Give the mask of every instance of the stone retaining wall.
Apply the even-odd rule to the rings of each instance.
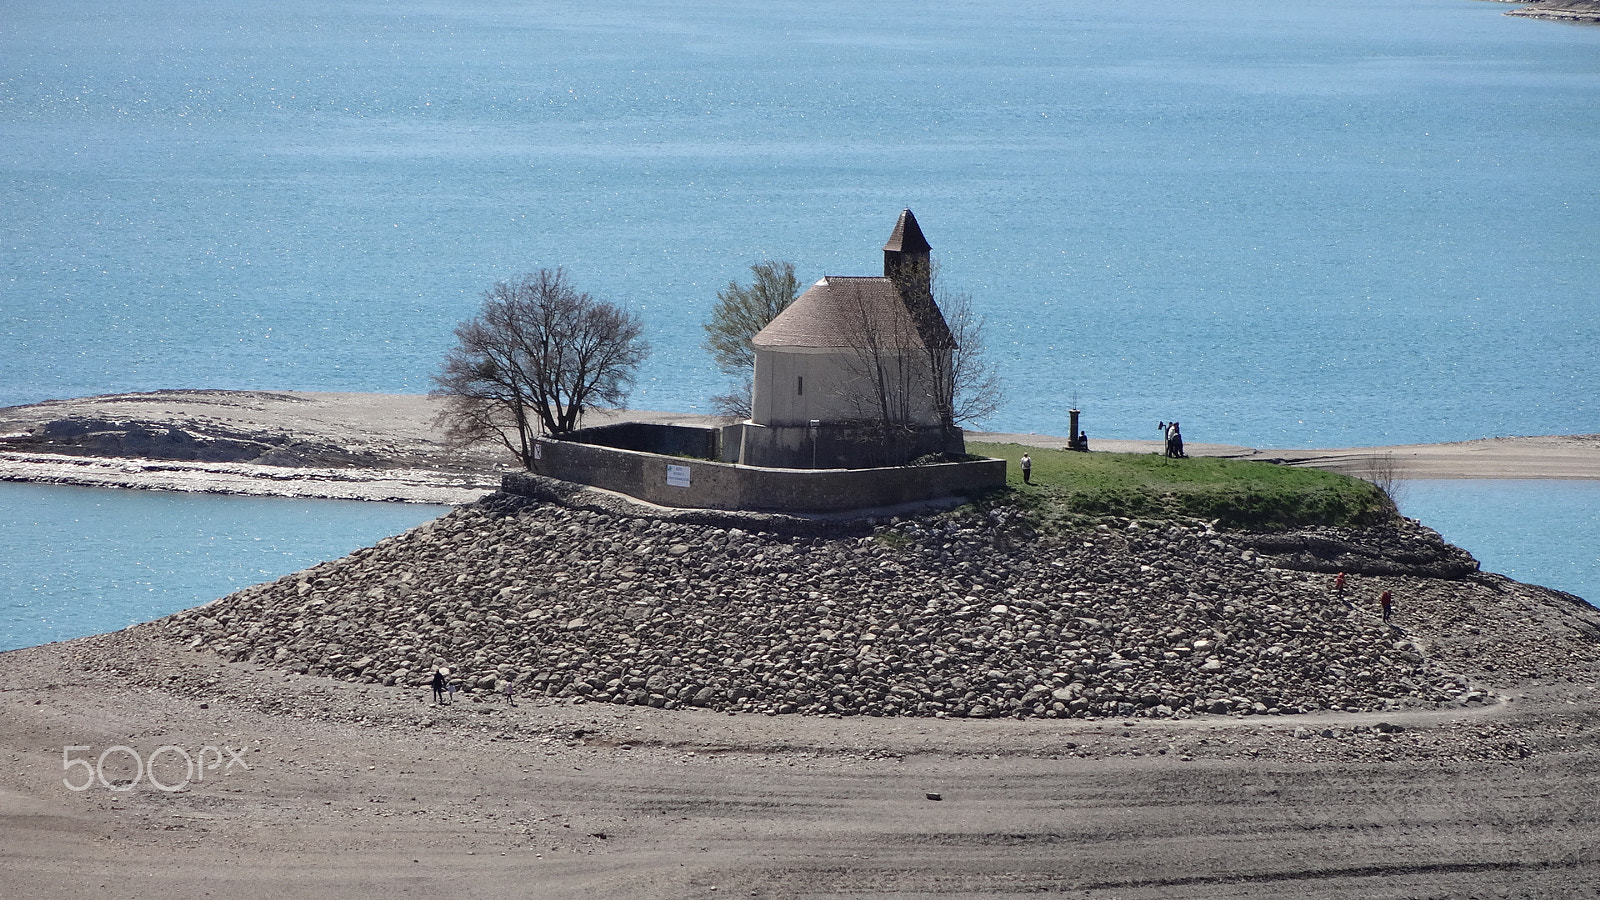
[[[902,432],[895,446],[885,447],[879,430],[847,425],[829,424],[816,427],[798,426],[770,426],[744,423],[726,428],[724,440],[735,441],[736,460],[746,465],[779,468],[875,468],[896,466],[930,454],[960,455],[966,452],[962,430],[947,431],[939,428],[915,428]],[[724,458],[731,459],[733,455],[725,451]]]
[[[685,456],[716,460],[721,457],[721,429],[708,427],[632,422],[623,422],[615,424],[581,429],[564,437],[566,441],[673,456]]]
[[[863,469],[793,469],[761,468],[542,437],[535,445],[534,474],[612,490],[657,505],[686,508],[822,513],[891,506],[953,496],[974,496],[1005,485],[1005,461],[995,459],[903,467]],[[510,473],[503,478],[503,491],[514,494],[527,494],[521,489],[522,473]]]

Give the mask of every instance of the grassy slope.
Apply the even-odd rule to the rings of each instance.
[[[969,442],[968,453],[1007,459],[1011,501],[1032,508],[1045,524],[1064,524],[1075,517],[1109,515],[1149,519],[1184,517],[1219,520],[1225,526],[1258,529],[1272,529],[1308,525],[1365,525],[1383,521],[1396,514],[1387,497],[1369,482],[1325,471],[1255,462],[1206,458],[1169,459],[1157,454],[1087,453],[1041,449],[1012,444]],[[1018,460],[1025,451],[1033,456],[1033,485],[1023,485]]]

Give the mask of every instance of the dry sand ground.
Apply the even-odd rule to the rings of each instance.
[[[737,716],[523,700],[517,707],[467,701],[436,708],[421,691],[310,678],[200,654],[162,641],[148,628],[0,654],[0,897],[919,897],[932,895],[1138,897],[1598,897],[1600,880],[1600,666],[1572,627],[1586,612],[1492,580],[1439,590],[1397,578],[1401,625],[1451,668],[1494,690],[1492,703],[1442,711],[1268,718],[1203,717],[1186,721],[954,721]],[[363,432],[382,444],[429,440],[413,417],[384,418],[420,399],[290,394],[333,433]],[[178,411],[286,424],[274,402],[208,397]],[[125,790],[131,753],[159,756],[158,777],[167,786],[185,781],[183,752],[205,764],[181,791],[165,792],[144,779]],[[1522,469],[1468,450],[1456,455],[1456,473],[1515,477]],[[1597,454],[1592,439],[1562,449],[1580,463]],[[103,755],[104,782],[81,786]],[[1545,652],[1546,636],[1558,634],[1565,650]],[[1380,721],[1405,730],[1378,734]]]
[[[1600,878],[1595,702],[1589,685],[1520,685],[1501,703],[1469,712],[1123,723],[774,718],[543,702],[430,706],[422,691],[345,684],[233,664],[125,633],[1,655],[0,887],[7,897],[919,897],[936,895],[1134,897],[1594,897]],[[63,747],[92,762],[112,746],[202,754],[213,769],[178,793],[153,789],[146,780],[119,794],[98,783],[74,793],[90,772],[63,768]],[[132,776],[126,751],[113,751],[103,764],[110,785]],[[185,780],[181,755],[164,751],[159,779],[170,786]],[[1383,720],[1407,729],[1388,736],[1354,730]]]

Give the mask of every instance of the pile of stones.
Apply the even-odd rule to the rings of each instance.
[[[1466,682],[1441,671],[1365,605],[1353,609],[1332,594],[1330,577],[1278,566],[1242,537],[1198,523],[1106,522],[1047,538],[1033,533],[1014,509],[970,509],[922,517],[821,524],[697,516],[679,522],[634,508],[605,509],[499,494],[362,551],[163,620],[162,627],[197,650],[316,675],[385,685],[424,686],[439,665],[466,691],[504,690],[588,702],[802,714],[999,717],[1185,717],[1197,714],[1276,714],[1323,708],[1371,710],[1457,701]]]
[[[25,432],[0,437],[0,450],[82,456],[210,462],[232,462],[273,466],[380,467],[386,461],[375,453],[351,451],[326,442],[310,441],[284,433],[276,434],[240,430],[212,422],[189,421],[173,423],[74,416],[46,422]]]

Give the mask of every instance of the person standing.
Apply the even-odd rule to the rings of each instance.
[[[444,696],[446,681],[444,671],[438,668],[432,674],[431,685],[434,697],[434,701],[436,705],[442,705],[444,701]]]
[[[1342,571],[1337,574],[1334,585],[1336,597],[1350,609],[1350,604],[1345,598],[1346,574]]]
[[[1384,590],[1379,597],[1379,601],[1382,611],[1383,622],[1387,623],[1391,620],[1393,604],[1392,593],[1388,590]]]
[[[1020,466],[1023,480],[1025,484],[1031,484],[1031,480],[1032,462],[1031,457],[1028,453],[1024,453],[1020,461]]]

